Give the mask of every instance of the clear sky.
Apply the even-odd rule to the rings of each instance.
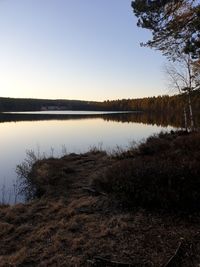
[[[129,98],[133,98],[165,94],[167,93],[161,70],[165,59],[156,51],[140,47],[140,42],[148,40],[150,33],[136,26],[136,19],[132,13],[131,0],[0,0],[0,96],[16,97],[80,99],[85,100],[99,100]]]

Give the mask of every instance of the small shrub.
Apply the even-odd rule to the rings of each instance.
[[[103,148],[103,143],[99,143],[97,146],[95,145],[89,147],[89,149],[88,153],[97,154],[101,153],[102,155],[102,153],[106,155],[107,154],[105,150]]]
[[[35,155],[34,151],[30,150],[27,150],[26,155],[27,153],[27,157],[26,158],[21,164],[17,165],[16,170],[17,175],[19,180],[19,193],[23,194],[27,200],[33,199],[35,196],[36,192],[36,188],[33,183],[30,174],[33,166],[39,158]]]
[[[173,143],[177,136],[181,135],[183,134],[181,131],[181,134],[179,132],[175,132],[171,131],[170,133],[166,132],[161,132],[157,135],[155,135],[148,137],[146,141],[142,143],[138,146],[138,150],[139,154],[144,155],[155,155],[159,153],[159,154],[169,150],[172,148],[173,148]]]
[[[128,207],[141,207],[151,209],[180,210],[185,211],[195,211],[200,210],[200,166],[199,162],[200,154],[199,146],[200,142],[200,134],[192,134],[187,136],[172,136],[171,140],[161,137],[153,137],[148,139],[147,142],[139,146],[138,151],[141,153],[133,159],[125,159],[120,161],[108,169],[102,177],[96,178],[94,185],[99,189],[111,194],[119,201]],[[185,143],[185,147],[181,145]]]

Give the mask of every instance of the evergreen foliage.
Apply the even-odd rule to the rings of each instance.
[[[134,14],[137,16],[138,20],[137,26],[148,29],[152,32],[152,39],[148,41],[145,45],[160,50],[163,54],[168,56],[173,59],[179,57],[181,52],[188,53],[192,54],[193,58],[200,59],[200,5],[199,1],[193,0],[156,0],[152,1],[140,0],[131,1]]]
[[[84,101],[74,100],[59,100],[37,99],[30,99],[6,98],[0,97],[0,112],[31,111],[39,111],[43,108],[48,108],[49,107],[62,110],[70,110],[103,111],[133,111],[154,112],[158,112],[169,113],[180,112],[182,115],[183,108],[187,102],[187,94],[182,94],[180,95],[174,95],[172,96],[166,95],[154,97],[149,97],[133,99],[127,99],[109,100],[101,102]],[[194,112],[198,113],[199,109],[200,97],[200,90],[195,90],[197,91],[192,92],[192,103]]]

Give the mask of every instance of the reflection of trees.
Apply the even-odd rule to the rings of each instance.
[[[14,114],[4,113],[0,114],[0,123],[6,122],[29,121],[53,120],[74,120],[93,119],[100,118],[106,121],[112,121],[126,123],[124,122],[133,123],[141,123],[154,125],[166,127],[168,125],[176,127],[184,127],[184,119],[182,115],[178,113],[176,114],[171,114],[162,112],[158,113],[142,112],[135,112],[131,113],[121,113],[99,114],[87,114],[80,115],[54,114]],[[196,125],[200,125],[200,116],[196,116]]]
[[[93,115],[85,115],[87,114],[80,115],[62,114],[29,114],[5,113],[0,113],[0,122],[9,122],[28,121],[33,121],[52,120],[76,120],[92,118],[97,118],[101,116],[95,114]]]
[[[158,113],[148,113],[140,112],[142,113],[124,114],[120,114],[117,116],[110,115],[103,118],[108,121],[110,121],[109,120],[121,122],[131,122],[147,124],[153,125],[166,127],[169,126],[180,127],[184,127],[184,121],[182,117],[178,114],[176,116],[172,114]]]
[[[0,98],[0,112],[17,111],[38,111],[45,107],[48,109],[49,107],[61,110],[94,111],[141,111],[144,113],[120,114],[111,114],[103,115],[99,114],[89,115],[73,115],[27,114],[0,114],[0,122],[9,121],[19,121],[42,120],[50,120],[57,119],[59,120],[95,118],[101,118],[105,120],[108,120],[124,122],[140,122],[165,126],[170,125],[181,127],[183,127],[183,118],[182,112],[185,106],[185,100],[187,96],[184,94],[171,96],[168,95],[155,97],[149,97],[137,99],[126,99],[109,101],[97,102],[63,100],[52,100],[30,99],[24,99]],[[200,119],[199,107],[200,99],[200,90],[191,91],[191,102],[193,107],[195,124],[198,128]],[[189,118],[189,110],[187,107],[186,114]]]

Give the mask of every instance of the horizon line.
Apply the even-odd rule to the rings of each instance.
[[[42,100],[59,101],[74,101],[91,102],[97,102],[101,103],[108,101],[112,102],[113,101],[131,100],[134,100],[148,98],[154,98],[168,96],[174,96],[179,94],[177,93],[172,95],[166,94],[159,95],[153,96],[147,96],[143,97],[129,98],[111,99],[101,100],[87,100],[75,99],[57,98],[46,98],[28,97],[16,97],[4,96],[0,96],[0,100],[1,98],[8,99],[14,99],[35,100]]]

